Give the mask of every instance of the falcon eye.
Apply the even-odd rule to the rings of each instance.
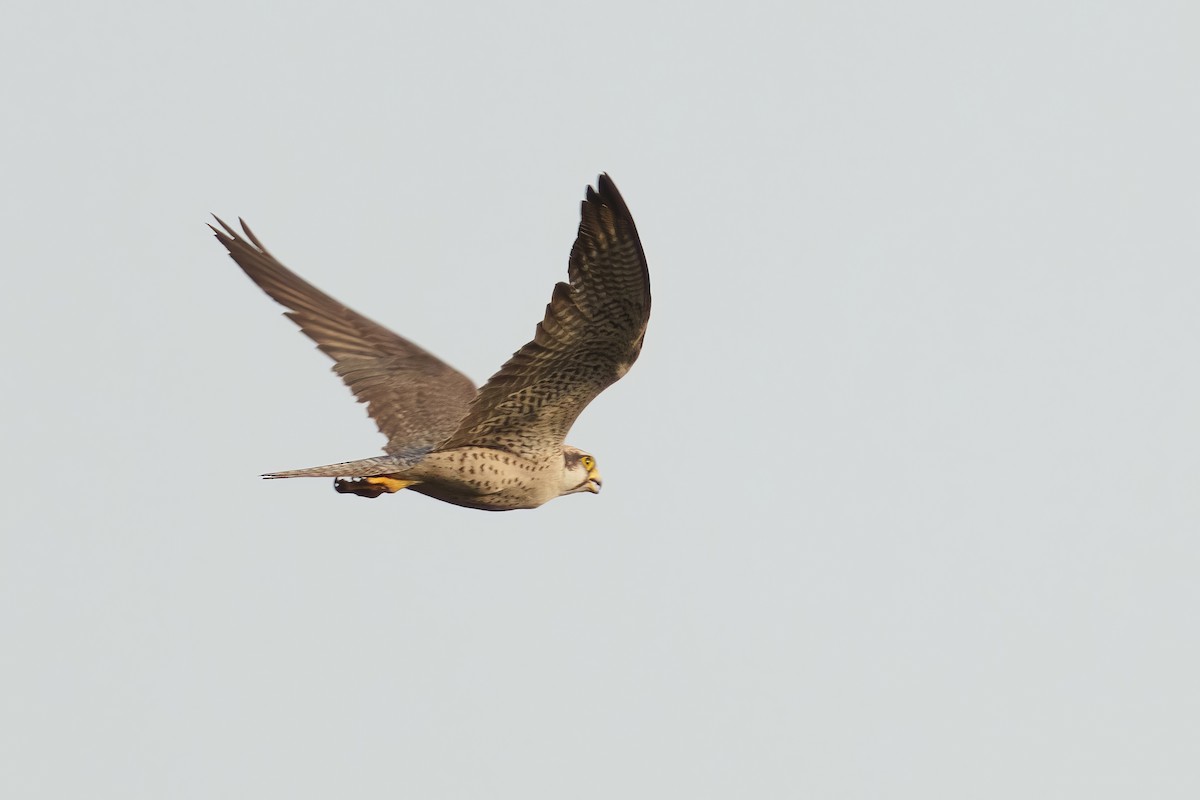
[[[591,470],[594,466],[595,463],[593,458],[588,455],[584,455],[581,459],[581,463],[586,469]]]

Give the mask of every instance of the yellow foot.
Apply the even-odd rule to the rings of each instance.
[[[373,498],[377,497],[384,493],[394,493],[420,482],[379,476],[353,479],[336,479],[334,483],[335,490],[340,493],[351,493],[362,497]]]

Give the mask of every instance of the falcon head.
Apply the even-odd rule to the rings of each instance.
[[[560,489],[560,496],[584,491],[598,494],[602,485],[602,481],[596,467],[596,463],[593,456],[576,448],[563,445],[564,466]]]

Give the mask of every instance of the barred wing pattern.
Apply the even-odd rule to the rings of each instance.
[[[335,300],[290,271],[264,248],[243,220],[239,219],[245,238],[217,217],[221,230],[209,225],[235,262],[267,294],[289,310],[284,313],[336,363],[333,368],[360,401],[367,404],[368,413],[388,440],[384,451],[403,460],[416,460],[443,442],[459,425],[477,391],[471,380],[425,350]]]
[[[472,445],[498,448],[529,458],[545,457],[560,448],[569,430],[583,409],[603,390],[624,375],[639,355],[650,311],[651,300],[647,264],[634,222],[617,188],[606,174],[600,175],[596,189],[589,187],[581,208],[581,224],[569,261],[569,283],[558,283],[533,340],[520,349],[480,390],[466,417],[442,449]]]

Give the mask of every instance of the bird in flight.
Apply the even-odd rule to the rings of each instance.
[[[367,410],[386,439],[385,455],[329,465],[270,473],[265,478],[333,477],[336,491],[370,498],[407,489],[459,506],[494,511],[535,508],[561,495],[600,491],[601,481],[593,455],[565,443],[565,437],[582,410],[607,387],[626,373],[641,351],[651,305],[647,263],[632,216],[613,181],[602,173],[595,188],[587,187],[577,238],[569,255],[568,283],[558,282],[533,339],[518,350],[482,388],[432,354],[346,306],[297,276],[271,255],[241,219],[241,234],[218,218],[212,229],[233,260],[264,292],[289,310],[284,313],[335,362],[333,368]]]

